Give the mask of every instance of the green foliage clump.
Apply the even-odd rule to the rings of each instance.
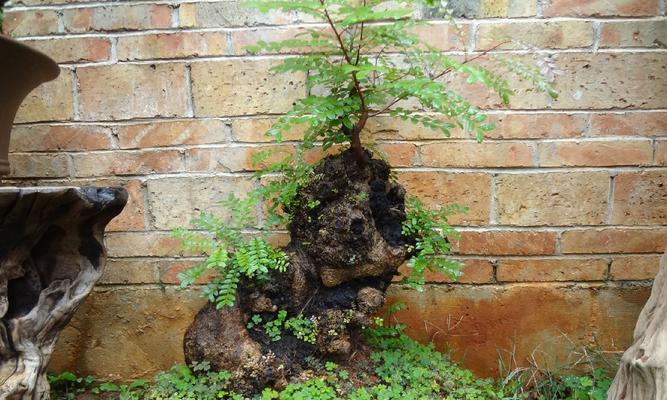
[[[61,400],[74,400],[80,394],[92,389],[95,379],[91,376],[80,377],[71,372],[66,371],[59,374],[49,374],[48,381],[52,391],[58,393]]]
[[[515,374],[496,383],[491,379],[478,379],[468,370],[462,368],[434,348],[433,344],[421,344],[406,336],[402,325],[384,326],[382,320],[378,318],[377,325],[365,330],[366,337],[374,349],[368,364],[351,370],[344,369],[329,361],[322,363],[318,360],[313,360],[314,377],[304,381],[291,383],[283,391],[267,388],[251,400],[401,400],[408,399],[433,400],[604,400],[611,381],[605,369],[595,368],[590,374],[578,375],[557,375],[549,371],[521,369],[528,374]],[[242,400],[250,399],[230,390],[231,375],[228,371],[212,372],[209,364],[204,362],[189,366],[177,365],[169,371],[158,374],[150,385],[142,380],[126,385],[103,383],[96,387],[92,377],[80,378],[71,373],[49,376],[52,387],[52,398],[58,400],[71,400],[84,393],[98,394],[105,398],[116,398],[122,400],[210,400],[219,399]]]
[[[285,324],[285,327],[291,331],[294,336],[298,339],[310,344],[315,344],[317,338],[316,329],[316,323],[311,319],[305,318],[301,315],[293,318],[288,319]]]
[[[409,197],[406,202],[406,219],[403,224],[402,231],[404,236],[415,239],[415,245],[408,248],[409,252],[414,253],[408,264],[411,273],[402,280],[404,284],[421,291],[425,282],[425,271],[441,273],[449,276],[452,280],[456,280],[461,274],[462,264],[446,257],[451,251],[451,239],[459,239],[460,235],[447,222],[450,215],[454,213],[467,212],[467,209],[454,205],[439,208],[432,210],[426,209],[421,201],[415,197]]]
[[[180,227],[173,232],[175,236],[181,238],[184,249],[208,254],[207,260],[178,274],[182,287],[186,287],[197,282],[210,272],[215,272],[214,276],[203,288],[201,296],[205,297],[219,309],[225,306],[232,306],[235,302],[237,285],[242,277],[264,282],[268,279],[270,271],[275,270],[285,272],[290,262],[286,254],[270,245],[263,236],[247,238],[241,230],[253,226],[254,211],[258,203],[258,197],[254,193],[246,198],[240,199],[232,195],[221,203],[231,212],[230,222],[226,222],[210,213],[203,213],[192,222],[197,231],[188,231]]]
[[[284,330],[288,330],[298,339],[309,344],[315,344],[317,338],[316,331],[316,323],[313,319],[305,318],[300,314],[296,317],[287,318],[287,310],[279,310],[274,319],[263,324],[264,331],[272,341],[278,341],[282,339],[282,334]],[[259,327],[262,322],[262,317],[255,313],[247,324],[248,329]]]

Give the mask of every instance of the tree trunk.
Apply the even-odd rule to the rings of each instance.
[[[105,225],[122,210],[127,200],[127,193],[122,189],[96,188],[0,188],[0,399],[17,400],[49,399],[49,387],[46,375],[46,368],[59,335],[102,274],[105,261],[105,250],[102,243]]]
[[[285,249],[290,258],[290,267],[285,274],[275,273],[267,284],[241,282],[235,306],[217,310],[209,303],[199,312],[183,339],[186,362],[209,361],[214,369],[231,371],[235,390],[252,395],[267,386],[282,388],[293,378],[309,373],[313,359],[332,359],[344,364],[361,346],[358,329],[371,323],[372,315],[383,305],[386,290],[399,267],[408,258],[401,225],[405,218],[404,189],[390,180],[390,168],[385,162],[371,159],[365,152],[366,164],[361,168],[352,149],[339,155],[328,157],[315,171],[316,179],[299,193],[297,204],[291,211],[292,219],[289,227],[291,242]],[[312,345],[299,339],[286,329],[282,329],[280,340],[273,342],[262,327],[246,327],[253,315],[260,315],[263,321],[273,320],[279,310],[286,310],[289,317],[301,316],[315,322],[316,340]]]
[[[667,398],[667,251],[660,260],[660,268],[653,284],[651,294],[638,319],[633,336],[634,341],[632,345],[622,356],[620,367],[608,393],[608,400],[647,400],[656,399],[661,400]]]

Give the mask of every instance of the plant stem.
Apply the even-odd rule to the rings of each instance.
[[[343,132],[350,135],[351,143],[351,147],[355,155],[355,159],[360,167],[364,167],[366,163],[365,153],[360,138],[360,133],[363,129],[368,119],[369,113],[361,86],[355,72],[351,72],[355,91],[359,98],[362,111],[362,115],[351,131],[344,129]],[[325,7],[324,14],[328,23],[335,35],[346,62],[350,65],[356,65],[350,56],[341,36],[336,27],[327,9]],[[325,0],[320,0],[320,4],[325,5]]]

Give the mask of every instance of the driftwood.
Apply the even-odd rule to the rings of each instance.
[[[120,213],[127,201],[127,194],[122,188],[0,188],[0,399],[23,400],[49,399],[49,387],[46,375],[46,368],[59,335],[102,274],[105,261],[105,250],[102,244],[104,229],[110,220]]]
[[[660,269],[654,281],[650,297],[640,314],[635,328],[631,347],[623,354],[619,370],[608,393],[608,400],[659,400],[667,398],[667,251],[660,260]]]

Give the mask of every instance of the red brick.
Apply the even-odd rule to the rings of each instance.
[[[166,284],[180,284],[180,279],[178,279],[178,274],[196,265],[202,261],[198,260],[179,260],[175,261],[167,260],[162,260],[159,265],[159,282]],[[201,284],[210,281],[205,276],[196,283]]]
[[[253,117],[250,118],[238,118],[232,120],[232,133],[234,141],[241,142],[272,142],[276,140],[266,134],[277,118]],[[304,136],[307,126],[303,125],[294,125],[293,128],[283,134],[283,140],[288,141],[299,140]]]
[[[660,141],[655,141],[655,165],[660,166],[667,166],[667,140]]]
[[[220,120],[184,120],[180,121],[170,121],[123,125],[118,128],[118,137],[120,148],[135,148],[171,146],[187,144],[198,144],[221,143],[227,141],[229,136],[229,129],[226,123]]]
[[[614,256],[611,265],[610,278],[614,280],[647,280],[655,278],[660,268],[660,255],[633,255],[631,256]]]
[[[9,153],[10,173],[9,177],[20,178],[36,177],[37,178],[48,178],[67,177],[69,173],[67,158],[66,154],[53,154]]]
[[[657,0],[551,0],[544,8],[544,16],[651,16],[657,15],[658,11],[658,5]]]
[[[594,166],[651,165],[653,156],[652,144],[650,140],[638,140],[626,141],[620,140],[600,141],[590,141],[544,142],[539,145],[540,161],[540,166],[544,167],[565,166]]]
[[[464,266],[461,270],[462,274],[456,281],[456,283],[479,284],[492,282],[493,278],[493,267],[490,261],[481,259],[466,259],[464,260],[457,260],[464,264]],[[452,281],[447,275],[428,271],[425,271],[424,276],[427,283],[452,283]],[[399,274],[393,278],[393,282],[399,283],[404,277],[409,276],[411,271],[406,263],[399,268]]]
[[[75,176],[80,177],[104,176],[119,175],[142,175],[156,173],[167,173],[183,170],[181,156],[180,152],[176,150],[165,150],[163,151],[121,151],[98,153],[85,153],[73,155],[75,170]]]
[[[175,256],[183,254],[181,250],[181,243],[180,239],[173,237],[170,233],[152,232],[113,232],[105,234],[105,242],[108,256],[117,258],[136,257],[156,257]]]
[[[538,113],[534,114],[493,114],[489,116],[489,122],[495,124],[495,129],[485,134],[486,138],[493,139],[553,139],[579,137],[585,133],[587,124],[587,116],[583,114],[543,113]]]
[[[243,55],[248,53],[246,47],[254,45],[259,41],[269,42],[280,41],[297,38],[297,35],[302,35],[307,32],[305,28],[284,28],[280,29],[264,28],[257,28],[253,29],[247,29],[230,31],[232,54]],[[286,48],[279,51],[269,51],[263,50],[258,54],[302,53],[308,53],[319,49],[310,48]],[[301,39],[306,39],[310,37],[307,35],[299,37]]]
[[[419,124],[415,124],[409,121],[404,121],[397,117],[383,116],[370,118],[362,134],[362,140],[366,139],[369,142],[380,139],[397,140],[422,140],[445,139],[452,138],[466,139],[471,136],[462,129],[454,128],[450,131],[450,137],[446,136],[439,130],[433,130]],[[441,120],[448,120],[444,117],[440,117]]]
[[[69,70],[62,69],[59,77],[52,81],[42,84],[31,92],[22,103],[19,109],[14,122],[18,123],[48,121],[60,121],[71,120],[73,116],[73,108],[72,81]]]
[[[111,149],[111,128],[97,125],[76,125],[18,125],[13,128],[11,136],[10,151],[15,152],[48,151],[79,151]]]
[[[87,298],[80,310],[64,330],[58,343],[58,351],[53,355],[50,367],[57,371],[70,371],[75,370],[82,375],[104,376],[105,381],[126,382],[142,378],[148,379],[161,371],[169,370],[175,363],[184,364],[182,346],[183,336],[194,315],[205,303],[205,299],[198,299],[198,290],[180,290],[174,287],[135,286],[97,288]]]
[[[452,142],[427,144],[420,147],[423,165],[433,167],[468,167],[472,168],[487,167],[509,167],[534,166],[533,155],[534,148],[529,144],[517,142],[513,143],[488,141],[480,143],[472,142]]]
[[[185,64],[159,64],[145,65],[123,64],[108,66],[79,68],[76,73],[79,80],[80,96],[79,95],[81,117],[85,120],[120,120],[141,117],[161,117],[184,116],[188,113],[185,68]]]
[[[146,284],[157,283],[156,276],[158,262],[153,260],[109,259],[108,258],[103,275],[98,284]]]
[[[34,36],[40,36],[53,34],[58,32],[58,15],[56,11],[42,10],[37,11],[7,11],[3,21],[2,27],[5,34],[11,37]]]
[[[278,64],[276,60],[256,59],[235,59],[222,61],[193,63],[191,67],[192,89],[196,116],[230,116],[269,113],[281,113],[289,110],[296,101],[305,95],[304,75],[300,73],[280,74],[271,73],[270,69]]]
[[[592,229],[581,229],[563,232],[561,238],[561,249],[563,253],[577,253],[581,254],[590,253],[649,253],[664,252],[667,247],[667,227],[654,227],[652,228],[614,228]]]
[[[162,4],[158,5],[113,5],[100,7],[64,9],[63,14],[63,18],[66,32],[79,33],[93,31],[117,31],[140,30],[167,28],[171,27],[171,7],[167,5]]]
[[[547,225],[558,226],[574,224],[602,224],[606,222],[607,215],[610,178],[606,172],[570,172],[562,173],[508,174],[499,176],[496,180],[496,210],[498,223],[503,224],[528,226]]]
[[[201,212],[211,212],[223,219],[228,218],[231,213],[218,203],[232,194],[242,197],[254,188],[255,183],[251,177],[238,176],[206,177],[193,177],[183,176],[148,180],[147,188],[149,205],[152,215],[152,223],[156,229],[172,229],[178,227],[191,227],[191,220],[199,216]]]
[[[617,47],[661,47],[660,41],[667,37],[667,24],[663,21],[612,21],[603,23],[601,28],[600,45],[601,48]]]
[[[488,223],[490,211],[491,187],[491,175],[482,173],[456,173],[434,172],[397,172],[398,181],[405,187],[408,195],[420,198],[428,208],[450,205],[455,203],[469,208],[468,213],[452,215],[450,220],[451,224],[467,224],[480,225]]]
[[[263,13],[256,8],[243,6],[242,1],[234,0],[221,2],[200,2],[181,4],[179,8],[179,17],[180,26],[184,27],[213,28],[222,27],[226,28],[231,27],[240,27],[293,24],[303,22],[313,22],[314,18],[299,12],[283,12],[275,10],[267,13]]]
[[[526,45],[524,39],[532,46],[539,48],[552,48],[556,49],[569,48],[578,48],[591,46],[593,42],[593,23],[589,21],[547,21],[539,23],[518,21],[506,23],[481,23],[476,37],[476,50],[487,50],[498,47],[504,49],[524,49]]]
[[[458,33],[449,22],[433,21],[426,25],[413,28],[410,32],[417,36],[423,43],[432,48],[443,51],[452,50],[463,50],[468,43],[462,43],[461,34],[464,41],[469,35],[469,25],[459,25],[460,32]],[[423,45],[422,47],[426,49]]]
[[[375,147],[382,157],[393,167],[410,167],[415,163],[416,153],[416,145],[409,143],[382,143],[377,145]]]
[[[566,72],[555,80],[554,86],[560,94],[557,100],[553,101],[547,95],[536,90],[531,83],[511,74],[503,73],[516,94],[510,99],[510,109],[537,110],[548,108],[555,110],[581,110],[617,108],[622,109],[655,109],[667,107],[667,53],[657,52],[610,52],[588,53],[560,53],[556,64]],[[446,80],[451,90],[462,94],[464,98],[481,107],[496,108],[503,108],[500,98],[481,84],[469,85],[462,76],[452,75]],[[536,60],[529,56],[513,55],[511,58],[532,66]],[[484,61],[482,57],[478,62],[498,71],[505,71],[492,62]]]
[[[667,112],[625,112],[623,113],[593,114],[591,122],[591,134],[599,136],[667,136]]]
[[[253,162],[253,156],[264,150],[275,149],[285,151],[276,154],[269,159],[268,162],[277,162],[288,154],[284,152],[292,152],[294,147],[290,145],[285,145],[281,146],[266,146],[262,147],[256,146],[244,146],[204,148],[195,148],[186,150],[187,170],[197,172],[218,171],[227,172],[250,171],[256,170],[266,164],[255,165]]]
[[[636,173],[622,173],[616,176],[614,182],[614,189],[612,223],[622,225],[632,225],[667,224],[667,172],[653,171],[643,171]]]
[[[111,43],[108,39],[93,37],[87,38],[53,38],[45,40],[36,40],[24,41],[23,43],[45,53],[59,63],[101,62],[109,60],[111,56]]]
[[[510,366],[530,366],[531,361],[543,365],[566,365],[572,362],[572,353],[595,342],[605,351],[624,349],[632,343],[632,332],[638,315],[650,293],[650,288],[645,286],[575,285],[571,283],[550,283],[544,284],[485,285],[428,285],[423,294],[394,285],[389,290],[388,304],[399,302],[406,304],[408,308],[395,314],[391,320],[408,325],[407,334],[411,337],[424,342],[434,341],[437,349],[452,350],[451,357],[456,360],[464,360],[464,366],[471,368],[480,376],[498,376],[499,354],[506,360],[511,357]]]
[[[180,32],[176,33],[152,34],[137,36],[123,36],[118,39],[118,60],[143,60],[197,57],[208,56],[219,56],[227,54],[227,34],[223,32]]]
[[[458,242],[454,252],[461,254],[486,255],[551,255],[555,253],[556,245],[556,234],[552,232],[528,231],[517,231],[495,230],[478,232],[470,231],[461,232],[462,240]]]
[[[567,258],[563,259],[549,258],[528,258],[524,259],[502,259],[498,261],[497,271],[496,275],[499,282],[537,282],[560,281],[589,281],[604,280],[608,266],[608,260],[600,258]]]

